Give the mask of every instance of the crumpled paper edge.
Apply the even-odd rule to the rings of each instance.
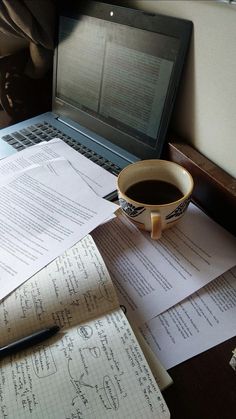
[[[231,367],[232,367],[235,372],[236,372],[236,348],[232,351],[233,355],[229,363]]]

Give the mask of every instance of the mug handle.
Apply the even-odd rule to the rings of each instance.
[[[161,217],[160,213],[156,211],[152,211],[151,214],[151,228],[152,226],[151,234],[151,238],[155,240],[158,240],[161,236],[162,229],[161,222]]]

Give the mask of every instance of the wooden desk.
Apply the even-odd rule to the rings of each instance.
[[[232,419],[236,417],[236,373],[229,365],[229,361],[232,355],[232,351],[236,346],[236,337],[235,337],[172,368],[168,371],[174,382],[170,387],[163,391],[163,395],[170,411],[172,419]]]
[[[236,372],[228,365],[232,355],[232,351],[236,346],[236,337],[210,349],[172,368],[168,371],[173,379],[174,384],[165,390],[163,394],[169,408],[172,419],[231,419],[236,418]],[[236,211],[236,180],[230,176],[199,153],[190,146],[177,141],[171,140],[165,153],[165,157],[182,165],[190,171],[194,178],[195,186],[193,197],[193,201],[210,216],[235,235],[236,231],[235,219]],[[236,318],[235,320],[235,335],[236,333]]]

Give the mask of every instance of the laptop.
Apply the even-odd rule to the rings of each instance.
[[[58,26],[58,40],[54,55],[52,111],[37,116],[0,130],[0,158],[6,157],[34,144],[57,137],[62,139],[73,148],[115,175],[127,165],[141,159],[160,158],[163,148],[171,116],[185,61],[192,30],[192,22],[185,20],[101,2],[88,2],[84,7],[75,2],[66,1],[60,11]],[[114,199],[114,193],[105,198]]]

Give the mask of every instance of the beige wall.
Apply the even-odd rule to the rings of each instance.
[[[126,2],[131,6],[140,8],[147,11],[171,15],[192,20],[194,28],[189,56],[174,115],[173,129],[203,154],[236,178],[236,6],[211,1],[169,0],[162,1],[156,0],[134,0]]]

